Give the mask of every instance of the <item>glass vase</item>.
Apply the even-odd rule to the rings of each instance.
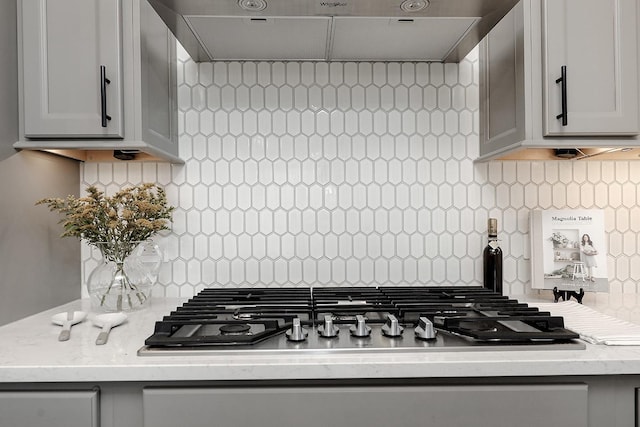
[[[90,274],[87,279],[87,287],[93,308],[99,311],[112,312],[139,310],[147,306],[150,300],[152,289],[156,281],[162,258],[158,246],[150,242],[126,242],[124,243],[113,243],[97,245],[102,256],[100,263]]]

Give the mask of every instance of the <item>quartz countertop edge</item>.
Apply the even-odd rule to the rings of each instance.
[[[148,308],[130,314],[126,323],[113,329],[106,345],[98,346],[94,343],[100,329],[93,325],[90,319],[93,314],[88,300],[77,300],[0,327],[0,383],[68,382],[175,381],[278,380],[394,378],[516,377],[539,376],[609,375],[640,374],[640,346],[610,346],[586,344],[586,349],[564,350],[453,351],[372,352],[365,354],[347,354],[325,353],[311,354],[243,355],[141,356],[137,354],[147,337],[152,334],[155,323],[185,300],[177,298],[154,298]],[[57,340],[60,328],[51,322],[52,315],[71,310],[89,311],[89,319],[72,327],[70,340],[62,343]]]

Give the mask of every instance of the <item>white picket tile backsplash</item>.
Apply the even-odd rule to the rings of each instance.
[[[444,284],[477,285],[481,279],[480,255],[485,243],[487,217],[498,217],[504,254],[505,292],[516,295],[529,290],[528,214],[532,208],[604,208],[606,213],[611,295],[589,295],[586,299],[596,305],[613,304],[616,316],[640,319],[616,294],[638,294],[640,213],[639,199],[640,166],[637,162],[573,161],[472,163],[478,152],[478,62],[476,50],[459,64],[396,63],[226,62],[196,64],[179,48],[180,153],[185,165],[158,163],[83,163],[82,170],[83,188],[93,183],[111,193],[126,185],[155,181],[166,188],[171,203],[177,207],[171,233],[159,239],[167,258],[155,294],[190,296],[205,286],[290,286]],[[97,254],[83,247],[84,276],[96,265]]]

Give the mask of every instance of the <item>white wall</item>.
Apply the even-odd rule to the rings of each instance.
[[[11,147],[18,137],[18,85],[16,31],[16,4],[14,0],[0,2],[0,96],[0,264],[0,325],[80,297],[78,286],[80,279],[80,244],[76,241],[58,239],[62,231],[57,224],[58,218],[43,207],[35,207],[34,202],[45,197],[65,197],[69,194],[78,194],[79,175],[77,162],[44,153],[32,152],[17,152]]]
[[[183,51],[179,60],[180,154],[186,165],[123,163],[83,164],[83,185],[96,184],[112,192],[123,185],[152,180],[166,186],[171,202],[179,207],[174,216],[173,233],[163,241],[170,259],[161,274],[159,294],[189,296],[206,286],[282,286],[442,284],[478,285],[481,281],[480,255],[485,243],[487,217],[498,217],[504,256],[505,292],[515,295],[529,291],[528,216],[532,208],[603,208],[606,213],[610,252],[609,267],[612,294],[636,293],[639,276],[637,185],[640,181],[640,162],[499,162],[474,164],[478,141],[478,59],[475,51],[460,64],[392,63],[193,63]],[[96,264],[86,247],[83,255],[85,274]]]

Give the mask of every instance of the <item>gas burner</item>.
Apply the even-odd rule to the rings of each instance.
[[[219,329],[222,335],[245,335],[250,334],[251,327],[247,324],[239,323],[235,323],[233,324],[229,324],[221,325]]]

